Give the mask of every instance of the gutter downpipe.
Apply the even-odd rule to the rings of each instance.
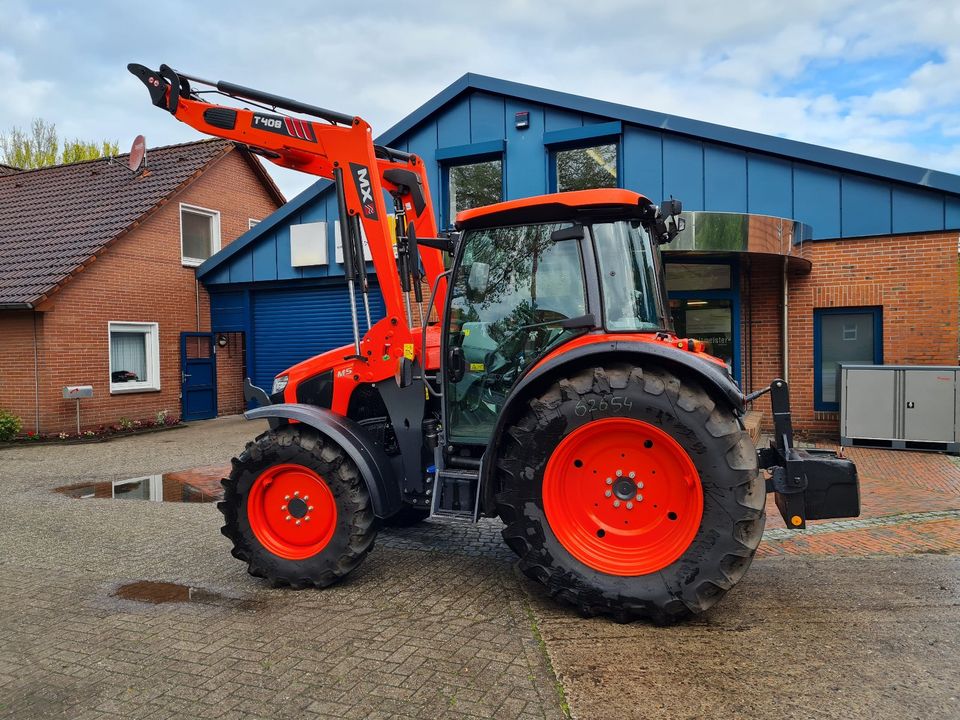
[[[788,321],[789,317],[788,310],[789,306],[788,297],[788,258],[784,255],[783,260],[782,283],[783,290],[782,305],[782,322],[783,328],[782,332],[783,342],[783,361],[782,376],[785,382],[789,382],[789,364],[788,360],[789,356],[788,343]]]
[[[34,362],[35,403],[35,431],[39,436],[40,432],[40,418],[39,395],[39,379],[38,356],[37,314],[35,309],[32,314],[33,316],[33,340]]]

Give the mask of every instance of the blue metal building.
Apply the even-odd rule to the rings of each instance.
[[[774,216],[810,226],[801,232],[816,241],[910,233],[928,233],[960,228],[960,176],[468,73],[378,138],[376,142],[418,154],[427,164],[440,227],[449,226],[460,204],[456,185],[476,167],[499,170],[499,183],[490,191],[505,200],[577,187],[566,175],[587,162],[610,185],[638,191],[657,201],[672,196],[682,200],[685,210]],[[335,249],[337,207],[328,182],[320,181],[201,265],[197,275],[210,292],[213,332],[244,332],[248,373],[258,385],[269,386],[273,375],[297,361],[350,340],[349,308]],[[720,254],[709,247],[684,247],[673,252],[676,272],[667,274],[679,319],[691,336],[713,334],[729,357],[735,376],[741,374],[740,291],[747,279],[744,267],[753,250],[745,245]],[[307,228],[327,249],[307,261],[294,257]],[[795,262],[792,246],[778,252]],[[378,299],[373,314],[382,316],[382,302]]]

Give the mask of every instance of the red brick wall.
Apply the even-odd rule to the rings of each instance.
[[[209,299],[205,290],[197,285],[194,269],[181,264],[179,203],[183,203],[219,211],[223,247],[248,229],[248,218],[264,218],[278,206],[238,151],[230,151],[141,225],[105,251],[93,264],[52,296],[53,308],[44,314],[40,346],[40,378],[41,432],[75,431],[75,403],[61,399],[62,385],[89,384],[94,386],[94,398],[82,401],[83,428],[116,423],[122,416],[132,420],[153,418],[159,410],[167,410],[172,417],[181,415],[179,334],[183,331],[209,330]],[[109,384],[108,321],[158,322],[159,328],[161,390],[111,396]],[[221,410],[239,409],[240,375],[235,357],[228,356],[219,372]],[[30,364],[29,395],[32,391],[32,334],[30,342],[3,366]],[[6,381],[0,384],[0,408],[10,404]],[[17,332],[27,337],[21,320]]]
[[[883,310],[883,359],[885,364],[956,365],[958,353],[958,299],[957,232],[816,242],[804,245],[803,253],[814,264],[810,275],[789,278],[789,376],[795,425],[810,434],[838,435],[838,413],[815,413],[813,406],[813,317],[815,308],[880,306]]]
[[[243,403],[242,386],[245,369],[245,346],[243,333],[227,333],[223,335],[227,341],[226,345],[217,349],[218,401],[218,414],[223,415],[237,414],[243,411]]]
[[[35,313],[29,311],[0,313],[0,409],[13,413],[23,419],[23,432],[35,430],[36,404],[35,400],[34,347],[34,327]],[[38,337],[41,332],[42,316],[36,314],[36,330]]]

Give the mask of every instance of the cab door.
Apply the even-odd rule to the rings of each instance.
[[[445,370],[443,377],[447,441],[455,443],[486,444],[510,390],[525,369],[548,351],[583,330],[557,326],[558,321],[586,316],[588,312],[582,241],[567,234],[566,239],[556,239],[554,232],[571,224],[547,223],[469,231],[461,239],[450,285],[444,346]]]

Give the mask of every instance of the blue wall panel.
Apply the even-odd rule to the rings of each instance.
[[[504,199],[515,199],[545,193],[547,189],[547,152],[542,143],[544,128],[544,114],[541,106],[507,98],[505,106],[507,128],[506,135],[507,144],[504,173],[505,178]],[[514,119],[516,112],[529,111],[529,128],[517,130]]]
[[[788,218],[793,218],[793,178],[791,162],[782,159],[751,153],[747,155],[748,193],[748,212]]]
[[[277,265],[276,240],[276,233],[271,233],[252,247],[253,265],[253,280],[256,281],[278,280]]]
[[[446,147],[470,144],[470,100],[465,97],[451,104],[440,113],[437,118],[437,135],[439,147]]]
[[[844,237],[862,236],[888,234],[891,232],[891,190],[889,184],[859,176],[843,175],[841,183],[841,229]]]
[[[214,292],[210,294],[211,330],[215,332],[243,332],[247,330],[246,316],[245,294],[241,290],[231,292]]]
[[[743,151],[705,143],[703,160],[704,184],[704,207],[714,210],[726,212],[747,212],[747,165],[746,156]]]
[[[229,279],[231,283],[237,283],[248,282],[253,279],[252,258],[252,253],[240,253],[232,259],[229,270]]]
[[[664,180],[663,197],[667,199],[671,196],[682,201],[685,210],[704,210],[703,187],[703,151],[702,142],[665,135],[663,141],[663,174]]]
[[[546,107],[544,126],[547,132],[582,126],[582,118],[579,113],[568,111],[553,107]]]
[[[933,192],[903,187],[892,186],[892,229],[894,233],[903,233],[919,231],[932,228],[938,222],[942,223],[944,207],[944,199],[942,194]]]
[[[841,228],[840,181],[840,173],[811,166],[796,165],[794,169],[794,186],[793,193],[794,219],[812,226],[813,237],[819,239],[840,237]]]
[[[418,127],[408,138],[408,150],[424,160],[428,176],[428,181],[436,209],[441,198],[438,190],[440,186],[440,174],[438,164],[435,160],[436,151],[438,146],[437,141],[437,130],[435,124],[431,122]],[[392,204],[388,204],[388,212],[393,212]],[[500,115],[502,124],[502,100]],[[499,138],[502,139],[502,132]]]
[[[622,155],[623,187],[641,193],[658,204],[663,198],[662,133],[627,125],[623,132],[623,150]]]
[[[500,140],[504,138],[504,97],[478,92],[470,96],[470,111],[471,133],[470,142],[474,143],[492,140]]]
[[[960,197],[951,197],[949,196],[945,198],[944,225],[945,229],[960,229]]]

